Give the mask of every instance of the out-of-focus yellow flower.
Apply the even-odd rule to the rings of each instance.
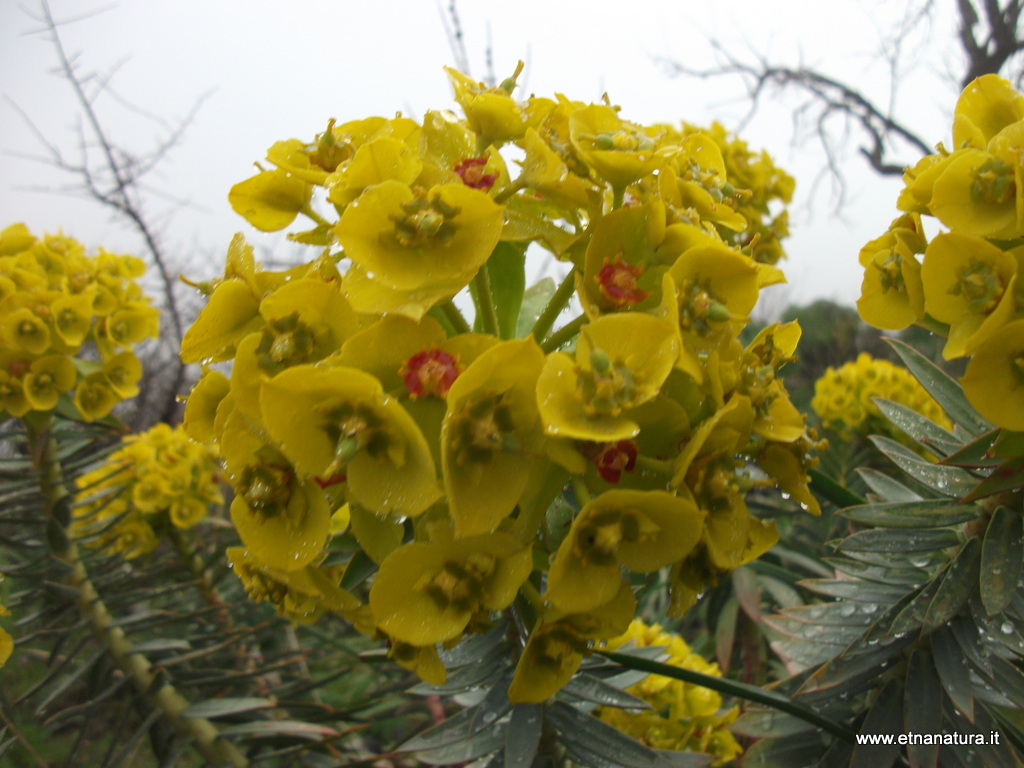
[[[191,441],[181,428],[172,428],[165,424],[158,424],[146,432],[126,438],[122,447],[110,455],[103,464],[78,479],[80,507],[76,524],[96,532],[98,543],[112,540],[128,556],[135,556],[152,550],[159,542],[158,534],[169,524],[179,528],[190,528],[205,518],[208,508],[224,501],[219,486],[220,467],[214,448]]]
[[[875,398],[887,399],[909,407],[947,429],[951,425],[940,407],[909,372],[888,361],[873,358],[867,353],[861,353],[856,360],[837,368],[829,367],[823,376],[815,382],[815,394],[811,405],[823,424],[845,436],[864,435],[877,431],[897,437],[902,435],[883,416],[874,402]]]
[[[1024,119],[1024,98],[1004,79],[992,73],[975,79],[963,90],[956,103],[953,122],[953,146],[958,149],[964,147],[986,148],[991,140],[1007,126]]]
[[[728,729],[738,716],[739,708],[723,709],[721,696],[717,692],[686,682],[658,675],[651,675],[626,690],[651,704],[651,710],[631,712],[609,707],[601,707],[594,713],[597,717],[655,749],[705,752],[716,757],[714,765],[723,765],[742,754],[742,749]],[[664,663],[717,677],[722,676],[716,664],[710,663],[695,653],[680,636],[664,631],[658,624],[647,625],[639,619],[632,622],[627,632],[607,642],[604,647],[616,649],[628,644],[642,647],[663,645],[668,656]]]

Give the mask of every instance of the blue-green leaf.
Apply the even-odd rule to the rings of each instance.
[[[531,768],[539,743],[543,727],[543,706],[538,704],[517,704],[513,708],[505,735],[504,756],[504,768]]]
[[[947,528],[937,529],[890,529],[881,528],[862,531],[849,536],[840,543],[838,549],[845,552],[867,551],[874,552],[897,552],[901,553],[934,551],[959,544],[960,540],[956,531]]]
[[[900,502],[921,500],[923,498],[919,494],[891,477],[877,470],[866,468],[858,468],[857,473],[869,488],[887,502]]]
[[[1003,611],[1009,604],[1019,583],[1024,563],[1024,530],[1021,513],[1000,506],[992,516],[985,535],[981,559],[980,592],[985,609],[990,616]]]
[[[959,447],[962,443],[956,436],[921,414],[908,406],[883,398],[877,397],[871,399],[883,415],[895,426],[907,435],[920,443],[940,449],[944,456],[950,450],[942,450],[943,446]]]
[[[979,517],[980,511],[972,505],[965,505],[942,499],[926,500],[905,502],[869,504],[846,508],[838,512],[842,516],[860,523],[874,526],[890,528],[934,528],[954,525]]]
[[[993,425],[980,416],[970,404],[963,392],[961,385],[911,346],[896,339],[886,339],[907,367],[953,421],[974,437],[993,429]]]
[[[979,478],[962,469],[935,464],[924,459],[898,442],[882,436],[874,435],[869,438],[876,447],[906,473],[928,487],[949,497],[962,498],[978,484]]]
[[[632,738],[592,716],[584,714],[563,702],[556,701],[548,709],[547,718],[558,731],[558,739],[570,755],[579,762],[592,768],[671,768],[671,764],[661,755]]]
[[[206,718],[210,719],[238,713],[273,707],[277,705],[276,700],[271,698],[239,697],[235,698],[226,698],[212,699],[193,704],[181,713],[183,717],[192,718]]]

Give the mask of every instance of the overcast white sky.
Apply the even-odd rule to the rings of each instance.
[[[125,108],[126,103],[172,123],[185,116],[201,97],[208,95],[180,143],[148,180],[150,211],[159,218],[170,250],[195,252],[212,261],[210,275],[219,270],[231,234],[242,230],[258,246],[279,248],[280,238],[258,234],[230,210],[226,197],[229,186],[247,177],[273,141],[291,137],[310,139],[333,117],[341,121],[400,111],[417,118],[430,108],[455,108],[442,66],[454,63],[435,0],[175,0],[164,2],[149,0],[49,0],[57,20],[88,16],[60,29],[82,72],[114,73],[111,93],[100,97],[96,108],[115,141],[141,156],[166,134],[160,125]],[[523,83],[527,92],[596,101],[605,90],[629,120],[705,123],[717,118],[734,128],[747,111],[739,81],[669,77],[659,59],[672,59],[697,68],[716,61],[708,40],[715,37],[743,57],[754,51],[775,62],[803,62],[867,87],[884,103],[889,96],[887,71],[879,49],[903,3],[868,0],[732,0],[726,3],[638,0],[615,4],[546,0],[463,0],[459,6],[473,76],[485,76],[485,50],[491,46],[499,79],[512,71],[518,58],[528,61]],[[56,193],[76,180],[30,159],[47,152],[22,115],[71,163],[78,162],[77,113],[69,85],[53,73],[57,61],[53,46],[40,33],[36,0],[0,0],[0,226],[22,220],[37,232],[62,230],[92,246],[138,251],[135,237],[96,204]],[[825,158],[807,133],[793,142],[791,116],[801,101],[776,97],[741,134],[755,147],[765,147],[798,181],[786,271],[791,284],[774,300],[778,305],[826,297],[852,304],[859,294],[861,272],[855,255],[864,242],[882,232],[896,213],[893,205],[900,183],[870,174],[852,142],[845,148],[848,201],[840,219],[832,215],[832,190],[827,180],[813,188]],[[948,117],[957,93],[942,72],[943,53],[952,51],[952,21],[938,19],[932,28],[917,27],[916,37],[941,41],[927,53],[908,46],[901,113],[930,143],[948,139]]]

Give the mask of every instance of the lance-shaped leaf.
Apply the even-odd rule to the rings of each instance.
[[[547,719],[558,730],[558,739],[572,757],[582,764],[598,768],[671,768],[671,764],[661,755],[598,719],[579,712],[565,703],[556,701],[548,708]]]
[[[931,656],[926,650],[918,649],[911,655],[904,687],[903,725],[905,732],[923,734],[940,733],[943,726],[942,704],[943,700],[942,687]],[[912,744],[908,745],[908,753],[914,766],[922,768],[935,768],[938,757],[938,744]]]
[[[980,582],[981,597],[985,608],[989,615],[993,615],[1005,609],[1012,599],[1020,579],[1024,560],[1024,530],[1020,513],[1001,506],[993,515],[986,532],[983,546]]]
[[[883,398],[877,397],[871,399],[886,418],[895,426],[911,438],[944,454],[948,453],[960,446],[962,442],[953,434],[908,406]]]
[[[978,478],[966,471],[956,467],[948,467],[931,463],[899,443],[886,437],[875,435],[869,438],[876,447],[906,473],[931,489],[950,497],[962,498],[977,485]]]
[[[912,347],[905,343],[894,339],[886,339],[921,384],[956,424],[975,437],[991,430],[994,426],[981,417],[969,403],[960,384]]]
[[[978,538],[973,538],[967,541],[955,560],[945,572],[924,618],[925,629],[934,629],[948,622],[969,599],[979,579],[979,565],[981,561],[981,545]]]
[[[935,528],[955,525],[977,517],[980,512],[972,505],[964,505],[942,499],[861,505],[841,510],[839,514],[853,521],[873,526],[889,528]]]

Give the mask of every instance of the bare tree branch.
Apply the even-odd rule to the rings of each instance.
[[[919,156],[930,154],[933,148],[894,114],[899,101],[898,86],[904,74],[902,57],[908,40],[930,21],[937,4],[932,0],[907,0],[904,16],[891,32],[880,31],[882,56],[888,65],[891,81],[885,107],[857,85],[844,82],[816,69],[799,66],[773,64],[756,55],[745,61],[733,55],[717,42],[711,41],[722,63],[709,68],[693,68],[676,61],[662,60],[670,74],[703,78],[734,77],[744,81],[750,106],[746,120],[750,120],[759,108],[761,99],[770,88],[804,95],[807,99],[794,113],[794,132],[798,135],[803,124],[813,125],[826,156],[826,164],[838,184],[837,209],[842,206],[844,185],[840,172],[837,153],[842,144],[834,140],[836,124],[849,136],[860,136],[859,152],[876,172],[882,175],[897,175],[918,159],[900,156],[908,150]],[[956,6],[959,19],[956,38],[965,58],[964,69],[955,76],[961,89],[977,77],[989,73],[999,73],[1024,51],[1024,41],[1019,29],[1024,0],[957,0]]]
[[[450,0],[446,10],[442,5],[442,0],[436,0],[438,9],[451,50],[456,69],[465,74],[470,75],[470,67],[460,18],[458,12],[456,0]]]
[[[38,16],[26,11],[40,26],[35,32],[46,37],[53,47],[58,62],[57,71],[70,85],[79,108],[76,123],[78,158],[72,161],[62,153],[58,144],[50,140],[17,104],[12,104],[45,150],[47,157],[36,158],[76,178],[77,184],[61,191],[91,198],[121,217],[141,236],[150,261],[156,269],[160,282],[164,315],[170,322],[171,333],[161,336],[151,367],[166,368],[155,374],[170,382],[158,387],[162,394],[146,391],[145,395],[158,398],[158,402],[140,408],[150,420],[155,410],[162,421],[171,421],[178,407],[176,397],[185,382],[185,369],[177,354],[184,331],[184,318],[177,292],[179,286],[172,262],[161,243],[159,232],[143,203],[143,179],[157,167],[182,138],[209,94],[200,97],[186,116],[173,124],[142,109],[116,93],[110,84],[125,60],[120,61],[103,74],[81,71],[78,54],[67,52],[59,28],[92,17],[103,11],[90,12],[62,21],[55,19],[46,0],[40,0]],[[161,126],[167,134],[155,147],[143,153],[136,153],[114,142],[97,110],[97,103],[104,95],[131,111]]]

